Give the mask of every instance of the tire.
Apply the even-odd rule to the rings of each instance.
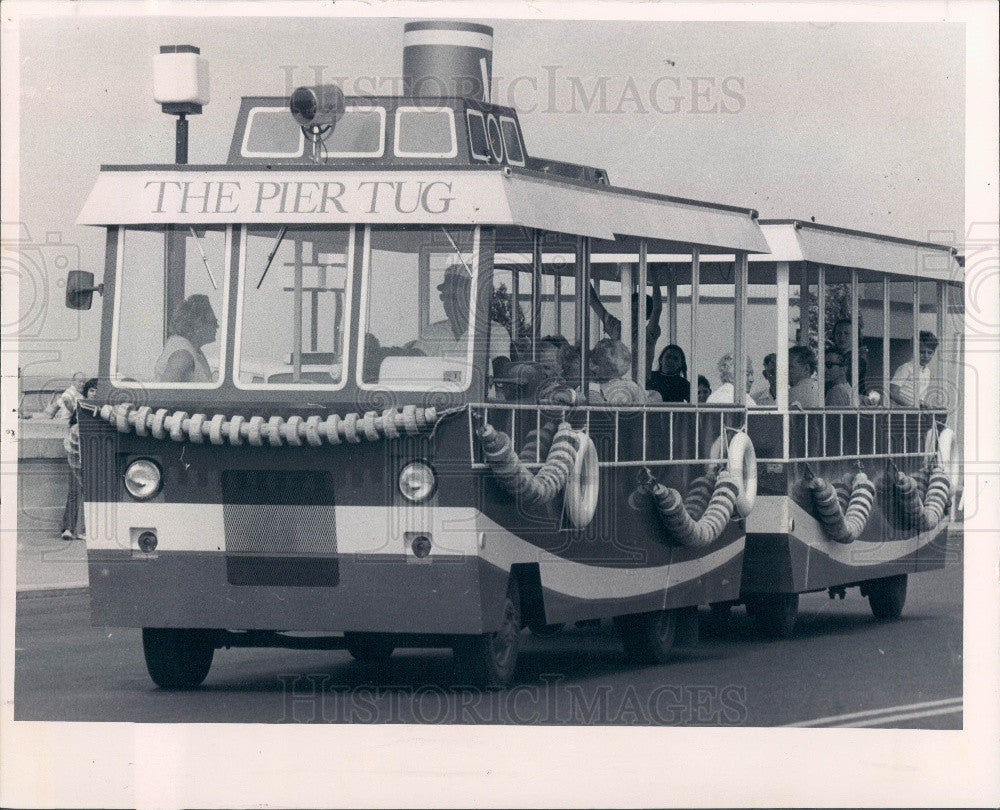
[[[547,638],[555,636],[565,629],[565,623],[556,623],[547,625],[529,625],[529,629],[532,635],[541,638]]]
[[[876,580],[868,583],[866,590],[872,614],[878,620],[889,621],[898,619],[902,613],[906,598],[907,586],[907,574],[902,574]]]
[[[390,634],[347,632],[345,636],[348,651],[355,660],[366,663],[375,663],[388,661],[395,649],[395,644]]]
[[[774,638],[790,638],[794,633],[799,599],[798,594],[776,594],[756,598],[747,602],[748,613],[752,616],[759,630],[763,635]]]
[[[656,611],[649,613],[637,614],[615,617],[614,623],[621,640],[626,658],[629,662],[639,664],[658,665],[666,663],[670,660],[677,628],[677,617],[675,611]]]
[[[175,690],[193,689],[199,686],[207,676],[213,660],[215,647],[211,630],[167,628],[143,628],[142,635],[144,656],[148,672],[154,683],[162,689]]]
[[[504,688],[509,685],[516,669],[520,645],[521,617],[519,590],[515,579],[511,576],[504,601],[501,625],[497,631],[470,636],[461,636],[454,642],[453,649],[457,672],[462,680],[480,688]]]

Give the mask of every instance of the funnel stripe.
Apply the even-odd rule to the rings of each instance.
[[[469,31],[441,30],[420,30],[406,32],[404,36],[404,47],[431,46],[452,46],[476,48],[481,50],[492,51],[493,43],[492,35]]]

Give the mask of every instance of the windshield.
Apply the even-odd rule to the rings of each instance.
[[[475,296],[477,275],[478,231],[472,227],[450,227],[437,229],[373,227],[367,233],[361,318],[362,350],[358,381],[362,388],[389,387],[399,390],[428,390],[465,391],[472,379],[473,347],[470,324],[475,322]]]
[[[350,312],[351,285],[353,254],[353,230],[347,227],[309,228],[272,226],[246,228],[240,284],[235,368],[237,385],[242,388],[276,388],[310,386],[336,390],[345,384],[344,359],[349,352],[345,342],[345,314]]]
[[[228,229],[222,228],[171,226],[166,228],[124,228],[119,235],[119,263],[116,282],[111,374],[113,383],[120,386],[213,388],[220,384],[220,360],[226,327],[220,321],[225,310],[223,294],[228,287]]]

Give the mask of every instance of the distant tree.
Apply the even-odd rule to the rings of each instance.
[[[825,310],[826,340],[831,339],[833,326],[839,319],[851,319],[850,300],[850,283],[827,284],[826,291]],[[819,309],[817,296],[811,285],[804,302],[794,299],[790,303],[800,305],[800,313],[804,307],[807,313],[808,345],[815,350],[818,348],[818,339]],[[859,312],[858,321],[859,334],[861,334],[863,319]],[[801,327],[800,316],[794,316],[793,321]]]

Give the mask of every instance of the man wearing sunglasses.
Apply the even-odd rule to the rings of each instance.
[[[825,348],[825,403],[827,407],[856,407],[855,391],[848,381],[847,374],[847,366],[848,358],[840,348],[831,344]]]

